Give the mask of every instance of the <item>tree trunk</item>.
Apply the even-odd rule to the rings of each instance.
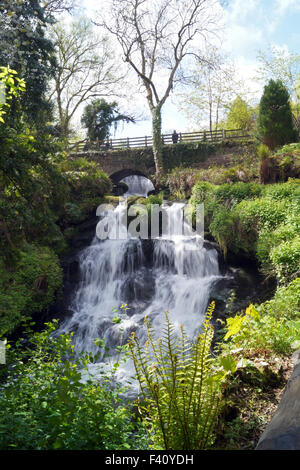
[[[161,106],[157,106],[152,108],[152,124],[153,146],[153,151],[154,159],[156,170],[156,174],[158,175],[162,174],[164,170],[163,167],[163,146],[161,134],[161,126],[162,122],[161,117]]]
[[[212,131],[212,104],[213,103],[209,102],[209,129],[211,133]]]

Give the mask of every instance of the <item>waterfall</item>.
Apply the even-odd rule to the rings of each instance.
[[[125,197],[127,197],[133,195],[137,195],[145,197],[147,197],[149,192],[153,190],[155,190],[153,183],[147,178],[143,176],[135,175],[131,175],[133,176],[128,176],[122,179],[121,182],[126,183],[128,186],[129,190],[125,193]]]
[[[121,323],[122,329],[123,343],[125,343],[133,330],[143,342],[146,337],[143,325],[145,314],[151,320],[155,330],[159,333],[164,322],[164,310],[169,311],[170,318],[177,328],[184,323],[185,330],[190,337],[194,336],[201,325],[209,300],[211,287],[214,281],[220,277],[217,251],[213,249],[206,249],[197,237],[177,235],[175,228],[170,237],[159,237],[153,240],[142,240],[138,238],[131,238],[116,240],[108,239],[101,241],[95,237],[90,245],[79,254],[80,270],[80,282],[70,306],[71,314],[61,326],[59,332],[73,332],[73,339],[76,350],[95,352],[97,348],[94,343],[95,338],[103,338],[109,350],[109,355],[114,358],[116,346],[120,345],[120,324],[116,324],[112,321],[116,314],[114,310],[119,308],[123,304],[127,304],[128,308]],[[150,188],[149,180],[127,177],[126,182],[129,187],[128,193],[131,194],[138,189],[139,194],[147,194]],[[165,206],[168,222],[178,225],[176,221],[183,205],[181,202]],[[126,211],[126,205],[121,203],[111,214],[112,224],[116,220],[115,213]],[[125,365],[119,371],[120,375],[129,376],[132,371],[132,365]],[[121,229],[127,231],[125,226]]]

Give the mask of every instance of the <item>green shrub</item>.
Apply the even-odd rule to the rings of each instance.
[[[300,235],[292,240],[289,240],[281,243],[280,245],[273,248],[270,253],[270,258],[275,268],[277,276],[281,282],[287,282],[297,276],[299,276],[300,270]]]
[[[78,222],[82,220],[82,211],[80,207],[76,204],[69,202],[65,204],[66,217],[69,222],[74,223]]]
[[[282,155],[286,153],[292,153],[292,154],[300,156],[300,142],[296,143],[287,144],[283,146],[278,150],[276,151],[275,155]]]
[[[236,233],[234,229],[235,223],[235,218],[233,212],[222,206],[214,213],[212,221],[209,226],[210,232],[218,243],[225,256],[229,246],[232,251],[236,251],[237,247],[235,245],[236,237]]]
[[[273,201],[267,198],[258,198],[260,199],[248,200],[243,201],[234,209],[239,216],[240,223],[246,230],[255,228],[259,229],[264,228],[272,230],[285,220],[287,208],[287,205],[285,201]]]
[[[300,182],[296,180],[290,179],[285,183],[281,183],[270,185],[266,185],[263,190],[265,195],[273,199],[279,200],[284,199],[289,199],[290,202],[296,202],[300,203]]]
[[[300,320],[300,276],[287,286],[281,287],[278,288],[273,298],[269,301],[264,302],[263,304],[258,307],[259,311],[263,314],[273,315],[272,316],[278,319],[284,318],[292,320],[296,319]]]
[[[272,264],[270,257],[271,250],[276,247],[281,243],[285,241],[290,241],[294,239],[299,233],[300,229],[300,216],[292,212],[287,214],[287,219],[274,230],[265,229],[260,232],[259,238],[257,242],[257,256],[262,265],[263,269],[266,274],[275,274],[274,266]]]
[[[271,149],[293,142],[297,141],[297,133],[294,127],[292,113],[289,100],[289,92],[280,80],[273,80],[271,79],[264,89],[264,92],[259,105],[258,126],[259,139]]]
[[[227,318],[226,333],[224,340],[230,340],[229,348],[232,349],[233,345],[237,348],[249,351],[254,350],[267,349],[279,354],[289,355],[293,349],[298,347],[300,320],[290,320],[285,317],[277,318],[269,313],[262,314],[251,304],[244,314],[237,314],[234,318]],[[263,312],[263,306],[259,308]]]
[[[290,178],[288,182],[263,186],[258,184],[240,182],[231,184],[215,185],[205,181],[197,182],[193,188],[191,200],[192,205],[204,203],[205,215],[205,225],[225,253],[229,250],[235,253],[246,252],[251,257],[256,257],[261,264],[262,271],[267,275],[276,276],[283,282],[285,277],[287,282],[297,276],[299,259],[298,254],[298,244],[296,240],[300,229],[300,185],[298,180]]]
[[[285,219],[286,211],[286,204],[282,201],[272,201],[266,198],[252,199],[246,199],[237,204],[230,210],[228,204],[219,206],[214,210],[209,228],[210,232],[220,245],[225,254],[228,249],[237,252],[241,250],[252,254],[256,254],[256,244],[258,240],[260,232],[263,229],[270,231]]]
[[[260,159],[260,160],[264,160],[264,159],[269,157],[271,153],[269,148],[264,144],[260,144],[257,149],[257,154]]]
[[[3,260],[0,260],[0,336],[8,334],[25,319],[30,317],[34,312],[40,312],[51,304],[54,300],[56,291],[62,287],[62,272],[58,258],[49,248],[30,245],[24,245],[19,254],[19,259],[14,267],[9,267],[4,264]]]
[[[154,204],[161,205],[163,201],[163,198],[161,194],[157,194],[159,195],[150,195],[146,200],[146,204],[149,205]]]
[[[68,187],[68,200],[63,204],[64,211],[60,215],[64,227],[71,223],[76,224],[85,220],[98,206],[102,201],[103,196],[111,191],[112,184],[109,178],[101,169],[98,163],[89,161],[84,158],[77,158],[75,159],[64,159],[60,164],[60,168]]]
[[[205,202],[210,198],[213,196],[215,190],[215,186],[212,184],[206,181],[200,181],[193,187],[192,196],[191,202],[195,204],[200,204]]]
[[[224,182],[229,182],[229,181],[234,183],[240,181],[240,180],[237,169],[235,168],[228,168],[223,171],[223,173],[222,177],[224,178]]]
[[[261,185],[253,183],[247,183],[239,182],[234,184],[224,184],[220,186],[216,187],[215,192],[216,199],[219,203],[223,203],[227,202],[231,203],[231,206],[236,204],[240,202],[245,199],[252,199],[260,196],[262,192],[262,188]]]
[[[191,168],[184,168],[178,167],[174,169],[169,174],[167,180],[167,184],[168,184],[171,195],[175,195],[178,193],[184,194],[184,197],[189,197],[196,180],[196,171]]]
[[[88,355],[79,355],[75,360],[71,337],[67,335],[52,336],[57,324],[53,322],[44,332],[35,334],[30,340],[28,348],[22,340],[16,347],[7,350],[8,360],[12,367],[7,370],[6,381],[0,387],[0,449],[41,450],[63,449],[68,450],[104,450],[111,449],[115,450],[142,449],[147,448],[147,439],[146,434],[139,420],[135,419],[132,406],[121,398],[125,390],[108,374],[103,376],[102,383],[89,378],[87,364],[96,360]],[[87,373],[87,381],[82,381],[82,372]]]

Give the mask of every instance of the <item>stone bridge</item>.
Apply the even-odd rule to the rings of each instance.
[[[74,158],[83,157],[91,161],[94,161],[99,163],[102,169],[112,180],[115,185],[122,179],[127,176],[134,175],[140,175],[149,178],[155,173],[155,167],[152,149],[150,148],[146,148],[144,149],[134,149],[118,151],[97,151],[81,152],[70,154],[70,158]]]
[[[74,158],[83,157],[88,160],[98,162],[103,170],[112,180],[115,185],[123,178],[127,176],[137,174],[151,178],[155,173],[155,168],[152,147],[146,147],[142,148],[134,148],[110,150],[89,150],[70,153],[69,158]],[[225,162],[230,154],[242,154],[246,145],[252,145],[252,142],[225,141],[214,143],[209,142],[181,143],[174,145],[164,145],[163,152],[164,168],[166,172],[180,166],[195,168],[199,168],[203,167],[205,160],[219,155],[223,155]]]

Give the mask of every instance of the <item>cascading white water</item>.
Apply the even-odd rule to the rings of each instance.
[[[137,195],[145,197],[147,197],[149,192],[155,190],[153,183],[147,178],[143,176],[136,175],[132,175],[124,178],[120,181],[128,185],[128,191],[123,196],[128,197],[132,195]]]
[[[73,340],[77,350],[93,352],[97,349],[94,343],[95,338],[103,338],[108,347],[110,356],[114,358],[116,346],[120,345],[120,325],[113,323],[113,317],[117,314],[112,310],[120,307],[124,302],[129,308],[121,322],[124,343],[134,330],[141,340],[146,338],[143,323],[146,313],[159,335],[164,321],[164,311],[168,309],[171,321],[179,328],[182,323],[191,338],[200,327],[208,304],[212,283],[219,277],[218,256],[215,249],[206,249],[197,239],[172,233],[169,238],[160,238],[150,241],[150,251],[145,252],[145,243],[137,238],[99,241],[96,236],[90,246],[80,253],[80,284],[75,294],[71,307],[72,314],[60,328],[60,332],[74,332]],[[165,207],[168,221],[175,220],[182,208],[182,203],[175,203]],[[131,376],[132,365],[126,363],[119,371],[119,378]],[[126,205],[121,203],[110,215],[112,223],[116,223],[116,212],[126,211]],[[150,185],[143,188],[143,181],[139,181],[141,192],[146,193]],[[128,180],[129,193],[134,192]],[[123,225],[122,230],[127,233],[127,228]]]

